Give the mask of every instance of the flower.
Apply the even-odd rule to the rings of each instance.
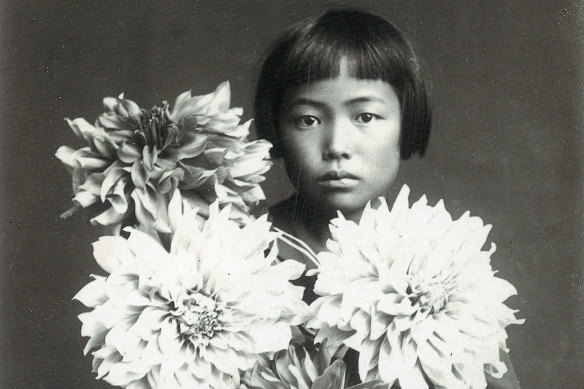
[[[274,244],[266,256],[265,251],[276,237],[265,217],[261,217],[244,227],[229,219],[229,206],[219,211],[217,203],[211,204],[209,217],[205,222],[195,217],[195,213],[176,191],[168,207],[169,221],[174,232],[168,252],[155,237],[128,227],[129,237],[114,236],[102,237],[94,245],[94,256],[102,268],[110,274],[106,277],[97,276],[74,297],[92,310],[79,315],[82,325],[81,334],[90,338],[83,352],[93,350],[93,367],[98,379],[103,379],[112,385],[130,388],[172,388],[183,387],[238,388],[241,374],[251,369],[256,361],[264,356],[287,348],[292,336],[291,326],[300,324],[305,318],[308,308],[302,300],[303,289],[288,282],[302,275],[304,266],[293,260],[273,264],[277,254]]]
[[[318,350],[314,347],[309,348],[298,346],[290,345],[287,350],[279,351],[268,365],[258,362],[244,380],[248,389],[344,389],[346,385],[346,366],[342,359],[333,360],[324,345],[317,345]],[[377,389],[387,389],[387,384],[381,385],[378,381],[357,386],[360,388]]]
[[[249,389],[311,389],[321,381],[331,378],[337,385],[330,385],[325,387],[344,388],[346,367],[341,359],[334,362],[331,366],[332,358],[326,347],[315,347],[310,344],[308,350],[305,346],[290,344],[288,349],[277,352],[269,364],[257,362],[253,369],[244,380]]]
[[[479,217],[470,217],[468,212],[454,222],[441,201],[434,207],[428,206],[424,196],[410,208],[408,203],[409,187],[403,186],[390,213],[383,198],[378,209],[367,206],[358,225],[340,216],[331,222],[332,237],[327,246],[330,251],[318,254],[320,265],[314,291],[320,296],[311,306],[315,316],[307,325],[319,330],[315,341],[326,339],[332,344],[343,343],[359,351],[359,373],[362,380],[380,378],[391,385],[398,381],[401,388],[427,388],[429,380],[436,387],[461,388],[486,388],[485,372],[500,378],[507,368],[499,358],[499,349],[507,351],[505,326],[522,323],[503,302],[517,291],[510,283],[494,276],[489,257],[496,250],[493,243],[489,251],[481,251],[490,230]]]
[[[288,349],[277,352],[269,364],[258,362],[250,373],[245,376],[244,381],[248,389],[343,389],[347,387],[346,372],[347,368],[343,360],[331,355],[323,344],[307,347],[299,345],[290,345]],[[388,385],[379,381],[372,381],[351,387],[350,389],[387,389]],[[344,348],[339,350],[342,355]]]
[[[117,98],[108,97],[104,99],[105,112],[92,125],[82,118],[67,121],[74,133],[89,144],[78,150],[62,145],[55,154],[72,173],[75,206],[61,216],[68,217],[82,207],[98,206],[100,213],[92,219],[92,223],[120,228],[125,220],[136,220],[146,229],[169,233],[167,207],[174,189],[180,188],[186,198],[204,214],[208,214],[208,205],[217,199],[222,207],[231,203],[232,217],[243,223],[250,221],[249,206],[265,198],[259,185],[264,179],[263,174],[270,168],[269,151],[271,144],[263,140],[247,142],[251,120],[239,125],[242,108],[230,108],[230,90],[228,82],[224,82],[211,94],[193,97],[189,90],[178,96],[171,111],[167,102],[148,110],[141,109],[137,104],[121,95]]]

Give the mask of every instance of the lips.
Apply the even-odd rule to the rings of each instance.
[[[336,170],[328,172],[319,178],[319,184],[325,188],[336,189],[350,189],[358,184],[359,178],[354,175],[342,170]]]
[[[319,181],[334,180],[338,180],[347,178],[350,179],[358,179],[358,177],[347,172],[343,170],[333,170],[335,171],[330,171],[328,172],[319,179]]]

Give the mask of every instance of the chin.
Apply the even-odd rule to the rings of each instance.
[[[331,212],[335,212],[335,217],[338,210],[347,218],[352,218],[361,214],[369,199],[354,193],[335,192],[337,193],[328,193],[322,200],[323,207]]]

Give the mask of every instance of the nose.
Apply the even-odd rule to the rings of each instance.
[[[346,159],[351,159],[353,152],[353,145],[352,132],[350,131],[351,123],[344,120],[337,120],[332,123],[325,133],[325,138],[323,152],[323,160]]]

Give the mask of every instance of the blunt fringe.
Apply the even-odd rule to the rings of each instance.
[[[382,80],[392,85],[398,95],[402,112],[400,155],[402,159],[408,159],[413,154],[423,155],[428,143],[431,125],[431,111],[426,90],[426,83],[418,60],[409,42],[397,28],[383,18],[364,11],[352,9],[330,10],[315,20],[292,26],[276,41],[262,67],[257,86],[255,102],[255,120],[257,131],[259,136],[270,141],[274,146],[271,154],[275,157],[281,156],[278,128],[280,112],[285,94],[290,89],[310,82],[339,77],[341,58],[348,58],[350,76],[359,79]]]

